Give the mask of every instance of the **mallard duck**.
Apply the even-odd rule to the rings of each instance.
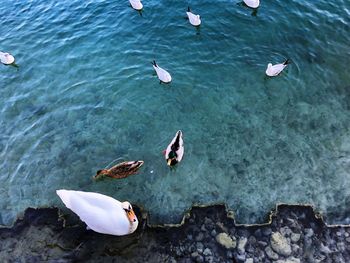
[[[166,83],[170,83],[172,79],[170,74],[165,70],[157,65],[157,64],[153,59],[153,63],[152,63],[154,70],[155,70],[158,77],[161,82]]]
[[[87,192],[68,190],[57,190],[56,192],[67,208],[71,210],[80,217],[80,219],[86,223],[88,228],[99,233],[121,236],[133,233],[137,228],[138,224],[138,220],[129,202],[121,202],[111,197],[102,194],[91,192]]]
[[[116,165],[108,169],[106,169],[98,170],[94,178],[95,179],[102,178],[100,177],[106,176],[114,178],[119,179],[125,178],[131,175],[136,174],[138,170],[144,163],[144,161],[139,160],[141,161],[135,161],[123,162]]]
[[[180,162],[182,160],[184,153],[184,145],[182,136],[182,132],[183,131],[179,130],[165,151],[165,158],[167,162],[168,166],[173,166]]]
[[[6,64],[4,65],[9,65],[14,63],[15,59],[12,55],[8,53],[0,52],[0,59],[1,63]]]
[[[290,62],[290,60],[288,59],[284,62],[279,64],[273,65],[270,62],[268,65],[266,71],[266,75],[271,77],[279,75]]]
[[[141,2],[141,0],[129,0],[129,2],[133,9],[138,10],[138,11],[142,10],[143,6]]]
[[[188,9],[186,13],[188,17],[189,21],[191,24],[191,25],[195,26],[199,26],[201,24],[201,20],[199,15],[195,15],[195,14],[191,12],[190,7],[188,7]]]
[[[258,0],[243,0],[243,1],[248,7],[253,8],[258,8],[260,4],[260,1]]]

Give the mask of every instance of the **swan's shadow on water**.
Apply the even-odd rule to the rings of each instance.
[[[10,64],[2,64],[5,66],[13,67],[17,69],[18,72],[19,68],[19,65],[15,64],[17,63],[14,63]]]

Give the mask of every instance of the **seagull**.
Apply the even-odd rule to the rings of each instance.
[[[155,70],[158,77],[161,82],[166,83],[170,83],[172,79],[170,74],[165,70],[158,66],[156,62],[155,63],[154,59],[152,64],[154,69]]]
[[[12,55],[8,53],[0,52],[0,59],[1,63],[6,64],[4,65],[9,65],[14,63],[15,59]]]
[[[188,17],[190,23],[194,26],[199,26],[201,23],[200,16],[198,15],[193,14],[190,9],[190,7],[188,7],[188,9],[186,13]]]
[[[266,75],[271,77],[279,75],[290,62],[290,60],[288,59],[284,62],[279,64],[273,65],[270,62],[268,65],[266,71]]]
[[[132,8],[139,11],[142,10],[143,6],[141,2],[141,0],[129,0],[130,4],[131,4]]]
[[[260,0],[243,0],[243,1],[248,7],[253,8],[258,8],[260,3]]]

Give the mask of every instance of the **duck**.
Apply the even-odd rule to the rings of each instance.
[[[3,52],[0,52],[0,59],[1,63],[6,64],[4,65],[9,65],[14,63],[15,61],[15,59],[11,54]]]
[[[161,83],[166,83],[166,84],[171,82],[172,78],[170,74],[167,71],[160,67],[158,65],[155,61],[154,59],[152,63],[154,70],[155,70],[158,77]]]
[[[108,169],[104,169],[100,170],[97,171],[95,177],[94,175],[94,179],[98,179],[105,176],[117,179],[120,179],[128,177],[128,176],[136,174],[137,172],[144,163],[144,161],[140,160],[138,161],[129,161],[120,163]]]
[[[139,11],[143,9],[143,3],[142,5],[141,0],[129,0],[129,2],[133,9],[137,10]]]
[[[186,13],[188,17],[189,21],[191,24],[191,25],[195,26],[199,26],[201,24],[201,20],[199,15],[195,15],[195,14],[191,12],[190,7],[188,7],[188,9]]]
[[[167,165],[171,167],[174,166],[182,160],[184,153],[184,148],[183,135],[181,130],[179,130],[174,137],[171,142],[167,147],[165,151],[165,158],[167,162]]]
[[[98,193],[60,189],[55,191],[67,208],[68,208],[78,215],[82,221],[86,223],[88,230],[92,230],[99,233],[120,236],[131,234],[138,228],[138,220],[129,201],[121,202],[109,196]]]
[[[279,75],[287,66],[290,62],[290,60],[288,59],[284,62],[279,64],[273,65],[270,62],[268,65],[266,71],[266,75],[271,77]]]
[[[254,8],[254,9],[259,7],[260,3],[260,0],[243,0],[243,1],[248,7],[253,8]]]

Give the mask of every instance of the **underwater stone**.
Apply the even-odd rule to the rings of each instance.
[[[288,256],[291,254],[291,247],[287,239],[281,233],[277,232],[276,232],[272,234],[271,238],[271,242],[270,242],[272,249],[276,252],[281,255]]]
[[[247,238],[245,237],[241,238],[240,238],[238,242],[238,248],[237,246],[239,253],[243,254],[245,251],[245,247],[247,243]]]
[[[301,235],[297,233],[292,233],[291,236],[291,241],[295,243],[299,241],[300,239],[300,237]]]
[[[231,238],[230,236],[225,233],[221,233],[216,236],[216,241],[221,245],[228,249],[235,248],[236,246],[236,240]]]

